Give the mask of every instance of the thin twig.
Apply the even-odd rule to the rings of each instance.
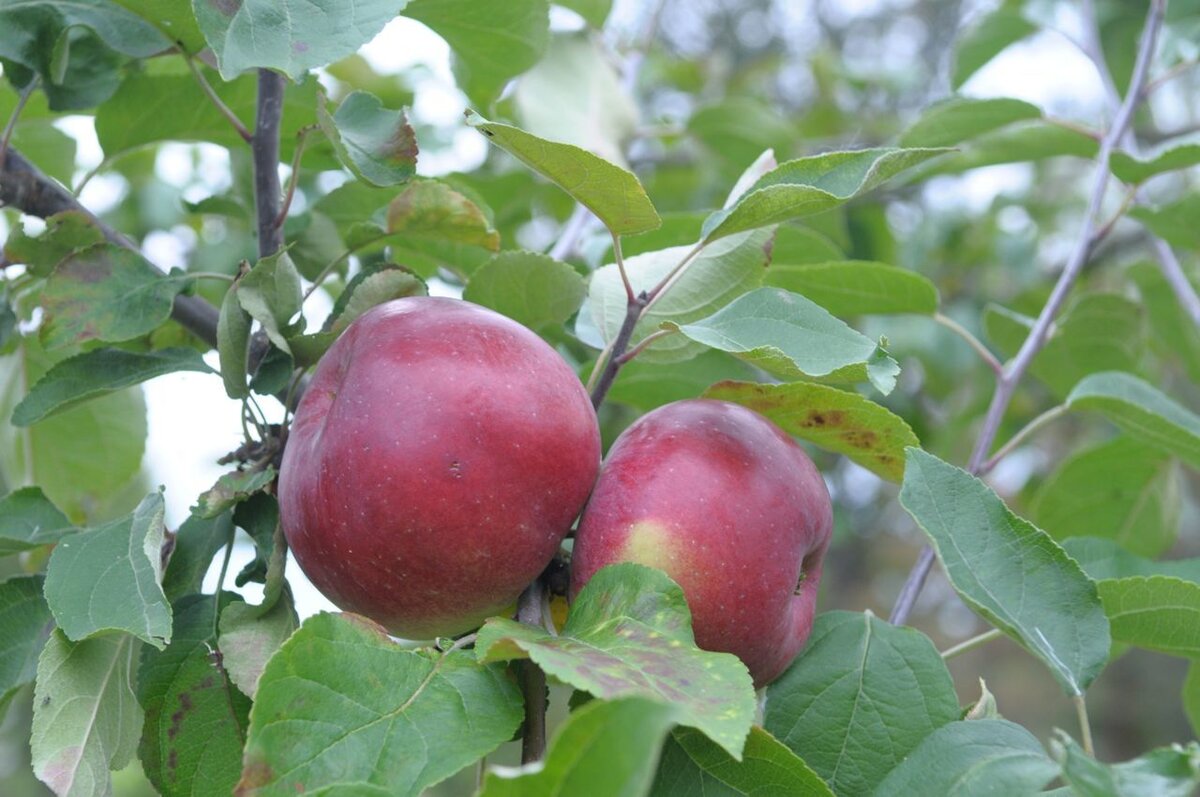
[[[40,83],[40,75],[35,74],[28,84],[21,90],[17,102],[3,131],[0,135],[0,166],[4,165],[10,141],[20,116],[30,97]]]
[[[968,639],[949,648],[941,653],[942,660],[949,660],[993,640],[1003,636],[1003,632],[998,629],[992,629],[976,636]]]
[[[236,280],[236,276],[217,272],[187,272],[186,276],[190,278],[198,279],[209,279],[218,280],[231,283]]]
[[[983,475],[989,473],[1001,461],[1021,444],[1034,432],[1055,419],[1067,413],[1068,409],[1065,405],[1057,405],[1035,417],[1015,434],[994,454],[979,467],[976,475]]]
[[[616,265],[624,288],[626,293],[627,302],[631,304],[636,301],[636,297],[626,269],[620,243],[620,236],[615,233],[611,233],[613,252]]]
[[[564,225],[561,233],[556,241],[547,254],[557,260],[565,260],[576,252],[580,240],[595,216],[584,205],[577,203]]]
[[[1083,749],[1090,756],[1094,757],[1095,753],[1092,734],[1084,695],[1082,693],[1072,696],[1072,702],[1074,703],[1080,727]]]
[[[518,677],[524,700],[525,712],[525,726],[522,742],[522,764],[528,764],[543,759],[546,747],[546,675],[532,660],[517,662]],[[542,585],[540,579],[536,580],[523,592],[518,601],[518,621],[536,627],[542,627]]]
[[[1140,41],[1128,92],[1101,143],[1096,162],[1096,170],[1082,227],[1058,281],[1017,355],[1005,367],[999,379],[968,465],[970,473],[979,473],[991,448],[1005,413],[1024,374],[1048,337],[1053,321],[1064,303],[1096,243],[1094,234],[1109,178],[1109,158],[1117,143],[1123,139],[1142,96],[1142,91],[1163,20],[1165,0],[1152,0]],[[926,545],[908,576],[891,614],[891,623],[899,625],[906,622],[936,557]]]
[[[316,124],[303,127],[297,132],[297,139],[294,150],[288,187],[281,206],[280,212],[275,221],[275,227],[282,227],[285,221],[294,197],[299,175],[301,159],[308,134],[318,129]]]
[[[234,528],[230,527],[229,538],[227,542],[215,589],[214,600],[214,608],[212,626],[212,637],[216,639],[218,632],[220,609],[220,597],[231,559],[235,536]]]
[[[614,341],[600,376],[590,395],[594,408],[598,410],[605,399],[622,364],[621,359],[628,347],[634,330],[644,311],[647,301],[646,294],[643,293],[628,305],[626,315]]]
[[[1186,72],[1200,64],[1200,60],[1196,59],[1189,59],[1177,63],[1159,75],[1152,79],[1148,80],[1143,90],[1143,97],[1148,97],[1163,85],[1178,76]]]
[[[245,142],[250,143],[254,137],[245,125],[217,94],[203,74],[196,65],[192,57],[186,53],[181,54],[189,70],[196,80],[204,94],[225,119],[230,123],[238,134]]]
[[[644,338],[636,345],[617,358],[619,365],[623,365],[634,359],[643,351],[655,342],[676,332],[677,330],[673,328],[658,329]]]
[[[1000,375],[1003,370],[1003,366],[995,356],[977,337],[955,320],[937,311],[933,316],[933,320],[966,341],[971,347],[991,369],[995,374]]]

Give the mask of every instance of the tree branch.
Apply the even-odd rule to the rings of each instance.
[[[1101,142],[1085,218],[1075,244],[1047,302],[1017,355],[1005,368],[999,379],[968,465],[968,471],[978,474],[986,460],[1006,411],[1024,374],[1045,343],[1055,318],[1080,274],[1098,240],[1095,234],[1099,215],[1109,178],[1109,159],[1113,150],[1126,134],[1134,112],[1143,97],[1143,89],[1165,12],[1165,0],[1152,0],[1140,41],[1136,60],[1127,93],[1112,123]],[[911,571],[893,609],[890,621],[899,626],[906,622],[935,559],[932,550],[926,545]]]
[[[280,128],[285,80],[282,75],[267,69],[259,69],[258,74],[258,85],[256,126],[252,142],[257,229],[259,238],[258,245],[260,258],[272,255],[282,247],[283,241],[281,228],[274,223],[279,216],[281,204],[281,188],[279,175]]]
[[[546,745],[546,711],[547,707],[546,690],[547,686],[545,673],[533,661],[521,661],[518,666],[518,675],[524,701],[526,719],[522,742],[522,763],[526,764],[541,760],[545,753]],[[543,586],[539,577],[529,585],[519,598],[517,618],[519,622],[538,627],[543,626]]]
[[[135,242],[102,221],[77,201],[70,192],[43,173],[15,150],[10,148],[0,168],[0,205],[16,208],[24,213],[44,219],[65,211],[74,211],[82,214],[96,227],[109,242],[136,252],[140,250]],[[211,346],[215,346],[218,312],[216,308],[200,297],[180,295],[175,298],[172,310],[172,318]]]

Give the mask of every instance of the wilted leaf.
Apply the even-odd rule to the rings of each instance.
[[[332,143],[339,158],[345,166],[361,179],[378,186],[386,186],[404,182],[415,174],[418,151],[415,135],[403,109],[395,110],[385,109],[378,98],[366,91],[355,91],[344,98],[334,114],[329,114],[322,99],[317,105],[317,115],[322,130]]]

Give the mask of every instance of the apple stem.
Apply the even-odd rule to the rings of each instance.
[[[525,726],[522,743],[522,765],[542,760],[546,749],[546,718],[547,702],[545,673],[531,660],[517,662],[517,672],[525,707]],[[542,627],[543,607],[543,586],[539,578],[529,585],[518,600],[517,618],[519,622],[538,627]]]

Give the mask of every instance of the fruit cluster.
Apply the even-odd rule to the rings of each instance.
[[[482,307],[454,299],[420,297],[396,300],[373,309],[354,322],[324,356],[295,415],[279,477],[283,530],[299,564],[314,585],[340,607],[373,618],[398,636],[421,639],[469,632],[489,616],[510,613],[519,594],[550,562],[577,518],[570,588],[574,595],[601,566],[633,561],[662,569],[684,588],[700,647],[738,654],[760,687],[782,673],[798,652],[811,630],[822,559],[831,531],[831,507],[822,477],[799,445],[765,418],[741,406],[710,400],[677,401],[647,414],[620,435],[600,468],[600,438],[596,413],[580,381],[555,350],[522,325]]]

